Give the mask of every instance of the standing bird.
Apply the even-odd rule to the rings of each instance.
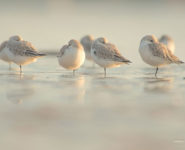
[[[26,41],[25,41],[19,36],[18,35],[10,37],[8,41],[7,42],[7,48],[5,52],[5,53],[11,61],[20,66],[20,73],[22,73],[22,65],[30,64],[31,63],[36,61],[38,57],[45,56],[45,54],[38,53],[37,51],[30,42]]]
[[[1,59],[6,62],[9,63],[9,70],[11,68],[11,64],[12,62],[6,54],[5,52],[6,52],[8,48],[7,47],[7,41],[4,41],[0,46],[0,59]]]
[[[61,66],[69,70],[73,70],[73,74],[74,74],[76,69],[77,69],[84,63],[85,57],[85,53],[82,45],[76,40],[73,39],[68,42],[68,45],[64,45],[60,50],[60,51],[57,56],[58,57],[58,61]]]
[[[110,43],[109,43],[107,39],[103,37],[101,37],[97,39],[93,42],[91,49],[91,55],[94,61],[100,66],[104,68],[104,74],[106,77],[106,68],[109,68],[118,67],[122,64],[126,64],[131,63],[129,60],[123,57],[116,46]]]
[[[169,50],[170,50],[172,54],[174,54],[175,48],[175,43],[173,39],[169,36],[168,35],[164,35],[160,37],[162,38],[159,39],[159,43],[160,42],[166,45]]]
[[[82,46],[83,45],[86,57],[87,60],[92,61],[93,60],[91,56],[91,47],[94,40],[93,36],[89,35],[87,35],[83,37],[80,42],[81,42]]]
[[[139,51],[140,55],[144,62],[155,67],[156,67],[155,77],[156,76],[157,78],[157,75],[158,67],[173,63],[180,64],[185,63],[180,60],[179,59],[179,58],[172,54],[172,52],[163,44],[159,42],[157,38],[153,35],[148,35],[143,37],[140,43]]]

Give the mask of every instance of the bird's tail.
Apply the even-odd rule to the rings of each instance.
[[[123,62],[128,63],[126,64],[133,63],[129,60],[124,60]]]
[[[175,63],[177,64],[183,64],[184,62],[180,60]]]
[[[38,53],[38,56],[46,56],[46,54],[40,53]]]
[[[181,64],[185,63],[179,59],[179,58],[172,54],[172,52],[168,50],[167,56],[170,60],[172,63]]]
[[[36,52],[38,51],[26,50],[25,53],[26,56],[35,57],[39,57],[46,56],[46,54],[40,53]]]
[[[115,60],[121,62],[123,62],[127,64],[132,63],[131,61],[120,55],[113,55],[115,56]]]

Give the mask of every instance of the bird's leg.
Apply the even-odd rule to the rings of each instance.
[[[104,68],[104,77],[106,77],[106,68]]]
[[[22,66],[20,64],[19,68],[20,66],[20,73],[22,73]]]
[[[75,76],[75,70],[73,70],[73,76]]]
[[[157,78],[158,66],[156,69],[155,76]]]

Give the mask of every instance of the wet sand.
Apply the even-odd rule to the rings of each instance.
[[[145,149],[158,149],[179,150],[184,149],[185,145],[184,140],[185,139],[184,130],[185,125],[184,112],[185,104],[184,99],[185,95],[184,78],[185,70],[184,66],[179,66],[173,65],[159,70],[159,79],[154,78],[155,69],[141,65],[126,65],[120,68],[108,69],[106,78],[103,77],[103,69],[97,66],[93,67],[91,63],[86,63],[82,68],[77,71],[74,77],[71,71],[67,71],[61,68],[57,64],[57,59],[54,57],[45,57],[34,64],[23,67],[23,73],[20,77],[18,70],[16,71],[17,66],[13,65],[13,70],[9,71],[6,65],[1,66],[0,83],[1,81],[1,107],[0,111],[1,125],[0,131],[1,147],[8,149],[43,149],[47,150],[52,149],[101,149],[128,149],[132,150]],[[54,62],[49,64],[45,67],[45,62]]]

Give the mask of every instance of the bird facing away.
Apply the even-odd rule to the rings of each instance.
[[[159,43],[160,42],[166,45],[169,51],[170,50],[172,53],[173,55],[175,51],[175,43],[173,39],[169,36],[168,35],[164,35],[160,37],[162,38],[159,39]]]
[[[123,57],[116,46],[110,43],[109,43],[107,39],[103,37],[101,37],[97,39],[93,42],[91,49],[91,55],[95,63],[96,63],[100,66],[104,68],[104,74],[106,77],[106,68],[109,68],[118,67],[122,64],[126,64],[131,63],[129,60]]]
[[[0,46],[0,59],[1,59],[6,62],[9,63],[9,70],[11,68],[11,64],[12,62],[9,58],[5,52],[6,52],[8,48],[7,45],[8,41],[4,41]]]
[[[140,55],[144,62],[152,66],[156,67],[155,77],[156,76],[157,78],[157,74],[158,68],[159,67],[169,64],[174,63],[178,64],[182,64],[183,63],[179,58],[172,54],[172,53],[167,47],[167,46],[159,42],[157,38],[153,35],[148,35],[143,37],[140,43],[139,51]]]
[[[64,45],[60,50],[60,51],[57,56],[58,57],[58,61],[61,66],[69,70],[73,70],[73,74],[74,74],[76,69],[77,69],[84,63],[85,57],[85,53],[82,45],[76,40],[73,39],[68,42],[68,45]]]
[[[10,37],[8,41],[7,42],[7,48],[5,52],[5,53],[11,61],[20,66],[20,74],[22,71],[22,65],[30,64],[31,63],[36,61],[38,57],[45,56],[45,54],[38,53],[37,51],[31,43],[27,41],[24,41],[20,36],[16,35],[11,37]]]
[[[83,46],[85,53],[87,61],[88,60],[92,61],[91,52],[91,47],[94,40],[93,36],[89,35],[85,35],[87,36],[82,37],[81,41],[80,41]]]

